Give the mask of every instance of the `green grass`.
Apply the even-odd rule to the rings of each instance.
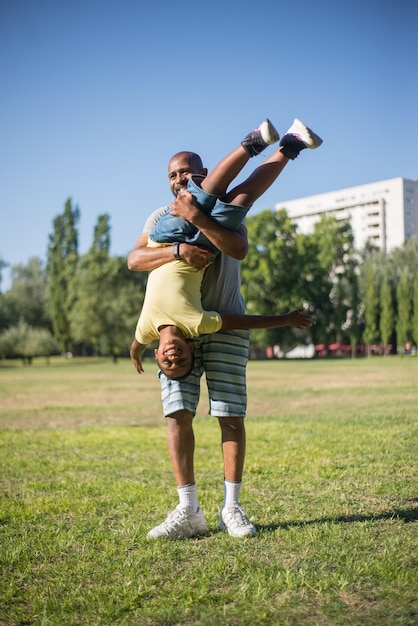
[[[126,359],[115,365],[105,360],[36,360],[32,368],[8,361],[0,363],[0,626],[46,625],[233,626],[349,626],[402,626],[418,624],[418,468],[418,358],[378,357],[370,359],[297,362],[250,362],[248,369],[249,401],[247,423],[248,444],[242,503],[259,530],[256,539],[236,540],[216,530],[223,493],[219,427],[216,420],[206,417],[207,395],[203,389],[196,425],[196,470],[200,501],[211,531],[205,539],[174,542],[151,542],[145,535],[178,502],[169,461],[154,363],[146,362],[146,373],[139,377]]]

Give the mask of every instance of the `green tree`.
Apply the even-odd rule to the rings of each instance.
[[[78,233],[77,226],[80,215],[78,207],[73,208],[71,199],[68,199],[65,205],[64,212],[53,220],[53,232],[49,237],[47,270],[48,278],[48,291],[49,303],[53,332],[63,352],[69,352],[72,348],[72,338],[69,318],[71,309],[74,303],[75,293],[71,286],[78,264]]]
[[[26,364],[31,364],[34,357],[41,356],[48,356],[59,353],[59,348],[58,344],[50,332],[50,331],[44,328],[33,328],[22,319],[17,323],[19,324],[10,327],[0,335],[0,354],[7,358],[21,358]]]
[[[337,221],[334,217],[324,216],[315,225],[312,233],[299,235],[297,239],[300,273],[298,284],[299,293],[303,295],[315,317],[316,323],[312,330],[314,342],[327,344],[333,341],[343,341],[346,334],[347,320],[358,306],[353,307],[351,282],[356,279],[357,264],[351,227],[348,221]]]
[[[412,328],[411,330],[412,334],[412,338],[416,346],[418,346],[418,272],[414,274],[413,291],[413,307],[412,324]]]
[[[81,257],[76,277],[72,287],[77,295],[70,313],[71,328],[74,339],[88,349],[92,349],[95,354],[111,355],[115,361],[121,353],[127,352],[134,335],[135,326],[143,296],[147,277],[146,273],[131,273],[127,268],[126,259],[121,257],[111,257],[109,253],[110,245],[110,223],[108,215],[100,215],[94,230],[94,241],[87,254]]]
[[[0,259],[0,294],[1,292],[1,287],[3,276],[3,269],[4,269],[10,266],[9,265],[6,261],[5,262],[1,256]]]
[[[370,357],[371,351],[370,346],[378,340],[378,326],[379,304],[379,300],[377,278],[377,270],[374,263],[369,263],[366,269],[364,280],[363,300],[365,325],[364,332],[364,340],[368,349],[368,354]]]
[[[391,287],[387,276],[384,277],[381,283],[380,292],[380,321],[379,326],[380,334],[384,349],[384,354],[386,354],[386,349],[392,335],[394,328],[394,313]]]
[[[43,268],[42,260],[36,257],[31,257],[26,265],[19,264],[12,267],[11,274],[11,278],[12,282],[10,290],[6,292],[0,300],[0,326],[6,328],[15,324],[17,319],[23,319],[31,326],[36,327],[51,328],[51,322],[49,312],[47,294],[47,283],[46,274]]]
[[[266,315],[283,312],[295,308],[301,307],[303,303],[296,287],[300,271],[299,260],[295,243],[296,237],[296,228],[289,218],[284,210],[278,212],[266,210],[258,214],[247,218],[249,249],[248,255],[242,263],[242,290],[246,303],[247,314],[257,314]],[[280,329],[252,330],[251,340],[254,345],[262,346],[279,344],[284,345],[291,345],[295,343],[295,332],[287,328]]]
[[[403,350],[407,341],[408,341],[411,324],[410,316],[411,310],[411,300],[410,275],[408,267],[404,267],[401,272],[397,286],[396,293],[398,310],[396,323],[397,343],[399,347]]]

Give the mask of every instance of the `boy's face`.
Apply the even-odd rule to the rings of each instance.
[[[155,358],[162,373],[169,378],[180,379],[188,375],[192,369],[194,360],[193,355],[193,344],[185,339],[178,337],[171,337],[173,338],[161,340],[159,345],[155,352]]]
[[[170,188],[174,196],[177,197],[180,192],[186,189],[189,178],[194,174],[201,174],[206,175],[207,171],[206,169],[200,169],[193,155],[186,153],[180,153],[174,156],[170,161],[168,167],[168,175]]]

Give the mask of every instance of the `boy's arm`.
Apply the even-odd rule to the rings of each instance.
[[[142,363],[142,356],[145,350],[146,346],[139,343],[135,337],[131,345],[130,352],[130,357],[133,364],[135,368],[139,374],[143,373],[144,371]]]
[[[315,323],[312,317],[306,313],[304,309],[302,308],[280,315],[266,316],[258,315],[222,314],[222,323],[221,330],[267,328],[273,328],[285,326],[290,326],[294,328],[302,329],[310,327]]]
[[[170,214],[179,217],[188,221],[196,227],[222,252],[238,260],[242,260],[246,257],[248,250],[247,229],[242,223],[236,231],[229,231],[211,219],[200,210],[196,201],[190,192],[184,191],[172,201]]]

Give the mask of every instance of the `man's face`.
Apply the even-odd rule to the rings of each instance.
[[[166,340],[161,340],[159,345],[155,352],[155,358],[161,371],[169,378],[182,378],[188,374],[191,370],[193,365],[193,344],[185,339],[178,337],[174,337]]]
[[[186,153],[180,153],[174,156],[169,163],[168,169],[169,185],[174,196],[177,197],[179,193],[187,188],[187,183],[190,177],[194,174],[202,174],[206,173],[206,170],[201,170],[193,163],[193,159]]]

